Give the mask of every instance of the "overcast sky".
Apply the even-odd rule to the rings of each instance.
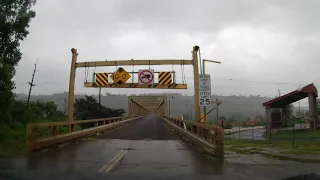
[[[320,80],[318,73],[320,52],[320,1],[316,0],[303,1],[299,0],[273,1],[251,0],[209,0],[205,1],[177,0],[164,0],[160,1],[142,0],[93,0],[89,1],[81,0],[39,0],[34,7],[37,15],[30,24],[30,35],[21,43],[22,59],[19,64],[15,78],[17,87],[16,92],[28,92],[28,86],[35,63],[38,58],[38,63],[33,94],[48,94],[68,91],[68,86],[71,55],[70,48],[77,48],[79,53],[78,61],[140,59],[190,59],[192,46],[199,45],[201,49],[202,58],[221,61],[222,64],[207,64],[207,72],[211,74],[212,88],[212,93],[227,95],[247,95],[278,96],[278,88],[282,95],[307,84],[314,83],[319,88]],[[193,80],[192,67],[185,66],[185,74],[189,89],[176,91],[170,90],[140,89],[104,89],[103,92],[117,93],[176,92],[193,95]],[[76,80],[76,93],[82,93],[93,94],[98,93],[98,89],[84,88],[85,73],[84,69],[78,69]],[[177,73],[177,82],[182,82],[181,66],[173,66],[151,66],[155,71],[170,70],[174,69]],[[91,81],[93,72],[114,72],[117,67],[106,67],[104,68],[90,68],[88,81]],[[149,68],[135,66],[134,70]],[[132,67],[123,67],[128,71],[132,71]]]

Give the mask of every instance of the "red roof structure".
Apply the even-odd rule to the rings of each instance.
[[[318,94],[317,89],[314,85],[313,83],[311,84],[310,84],[297,90],[293,91],[289,93],[279,97],[263,103],[263,106],[269,106],[272,108],[283,108],[287,105],[300,100],[309,96],[307,95],[311,93],[315,94],[316,97],[318,97]]]

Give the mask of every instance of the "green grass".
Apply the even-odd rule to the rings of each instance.
[[[310,141],[298,140],[296,141],[294,147],[291,140],[285,141],[287,140],[278,141],[274,141],[270,144],[271,143],[267,140],[225,140],[225,144],[226,146],[230,146],[232,147],[228,149],[247,148],[245,147],[258,148],[272,148],[277,149],[284,153],[291,154],[313,154],[320,153],[320,142]]]
[[[26,152],[26,127],[20,124],[16,124],[11,127],[11,128],[2,125],[0,129],[1,138],[0,139],[0,156],[9,156]]]
[[[3,156],[11,156],[25,153],[27,152],[27,148],[26,141],[3,141],[1,142],[0,143],[0,157]]]
[[[0,125],[0,156],[10,156],[25,153],[27,152],[27,129],[26,125],[18,123],[13,123],[9,125]],[[38,130],[39,136],[40,137],[48,137],[47,132],[48,134],[48,128],[42,128]],[[62,134],[68,132],[68,128],[66,127],[60,127],[58,131]],[[44,119],[46,120],[37,120],[40,122],[52,122],[49,120]],[[81,130],[81,128],[78,124],[75,128],[77,130]]]

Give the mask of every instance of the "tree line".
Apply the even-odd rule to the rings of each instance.
[[[0,51],[0,155],[11,151],[13,147],[18,147],[25,148],[26,143],[27,125],[29,123],[54,122],[67,120],[65,114],[61,111],[60,111],[55,103],[51,101],[47,102],[40,101],[30,102],[30,103],[24,100],[15,100],[16,96],[13,91],[15,88],[15,84],[13,80],[15,73],[15,69],[22,57],[19,47],[21,42],[26,38],[29,33],[28,28],[31,21],[36,15],[35,11],[31,10],[32,6],[34,6],[36,2],[35,0],[6,0],[4,1],[0,1]],[[83,98],[76,99],[74,112],[76,119],[86,119],[121,116],[124,114],[124,109],[113,109],[99,104],[93,96],[86,96]]]

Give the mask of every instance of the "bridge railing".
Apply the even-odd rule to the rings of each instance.
[[[158,116],[163,120],[174,129],[175,129],[177,133],[182,135],[193,142],[194,143],[198,145],[208,152],[216,156],[220,157],[224,157],[224,131],[221,127],[214,125],[199,123],[193,121],[183,120],[174,117]]]
[[[69,122],[70,121],[59,122],[37,123],[29,124],[27,127],[27,142],[29,151],[37,150],[59,144],[67,141],[76,139],[84,137],[90,135],[102,132],[107,130],[112,129],[136,119],[140,117],[112,117],[110,118],[93,119],[85,120],[77,120]],[[79,128],[84,126],[88,128]]]

